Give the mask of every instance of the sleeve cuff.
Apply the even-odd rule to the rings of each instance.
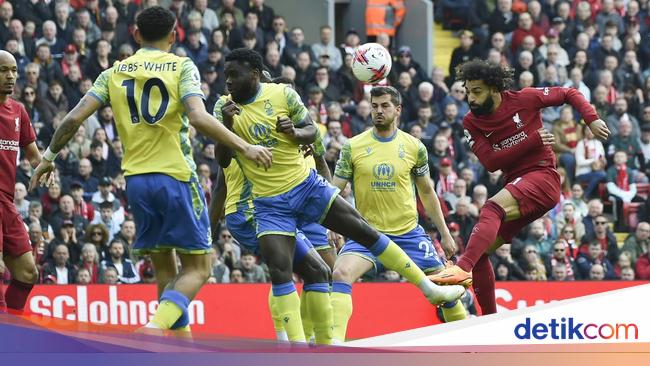
[[[104,99],[95,93],[91,91],[88,91],[87,94],[88,95],[93,97],[99,101],[100,103],[104,104],[107,102]]]

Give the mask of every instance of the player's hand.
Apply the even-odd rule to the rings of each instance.
[[[543,128],[538,130],[540,137],[542,141],[543,145],[553,145],[555,142],[555,137],[552,133],[547,130]]]
[[[456,253],[458,249],[455,241],[453,237],[449,234],[450,235],[443,235],[441,241],[441,246],[445,253],[446,258],[452,258]]]
[[[41,158],[41,161],[37,167],[30,181],[29,186],[29,191],[31,191],[37,187],[38,185],[43,186],[48,186],[52,184],[54,180],[54,176],[51,174],[55,167],[54,163]]]
[[[605,141],[606,141],[611,132],[610,131],[607,126],[605,122],[601,119],[597,119],[590,124],[589,127],[594,136],[600,140]]]
[[[277,118],[276,127],[276,131],[282,133],[286,134],[292,137],[296,137],[296,129],[293,123],[293,121],[286,116],[281,116],[283,117],[278,116]]]
[[[266,170],[271,167],[272,163],[272,150],[268,148],[262,146],[254,145],[249,144],[244,152],[245,157],[255,162],[259,168],[261,164]]]
[[[328,239],[328,243],[332,245],[332,246],[336,249],[337,253],[340,248],[343,237],[339,234],[333,231],[329,230],[327,232]]]
[[[232,128],[234,121],[234,115],[241,115],[241,110],[236,104],[233,100],[229,99],[221,108],[221,112],[223,117],[223,123],[228,129]]]

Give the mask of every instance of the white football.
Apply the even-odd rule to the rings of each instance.
[[[363,82],[374,84],[379,82],[387,77],[392,67],[392,59],[388,50],[378,43],[366,43],[355,49],[352,67],[353,72],[356,78]]]

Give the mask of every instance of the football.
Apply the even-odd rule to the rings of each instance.
[[[374,84],[379,82],[387,77],[392,67],[392,59],[388,50],[381,45],[376,43],[367,43],[356,48],[352,65],[352,69],[354,74],[357,79],[363,82]]]

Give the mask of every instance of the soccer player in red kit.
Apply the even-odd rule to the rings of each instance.
[[[22,312],[28,296],[38,277],[38,273],[33,256],[29,238],[23,222],[14,205],[13,201],[15,188],[16,164],[20,148],[24,149],[27,158],[34,168],[40,162],[41,156],[35,142],[35,134],[28,115],[23,105],[10,98],[17,78],[17,66],[15,58],[8,52],[0,50],[0,274],[4,273],[5,267],[10,271],[12,278],[5,295],[0,287],[0,312],[8,311],[16,313]]]
[[[465,83],[470,111],[465,116],[463,122],[465,137],[470,147],[480,161],[489,171],[503,170],[505,187],[487,201],[481,210],[478,222],[474,227],[465,251],[456,264],[430,277],[433,282],[446,285],[461,284],[468,286],[472,284],[483,314],[496,313],[494,273],[488,257],[489,253],[504,243],[509,243],[517,232],[552,209],[559,201],[561,188],[559,175],[556,169],[556,158],[551,148],[554,141],[553,135],[542,127],[540,109],[568,103],[577,110],[596,137],[606,140],[610,132],[588,101],[575,89],[560,87],[526,88],[519,91],[506,90],[512,81],[513,69],[479,60],[472,60],[458,67],[457,78]]]

